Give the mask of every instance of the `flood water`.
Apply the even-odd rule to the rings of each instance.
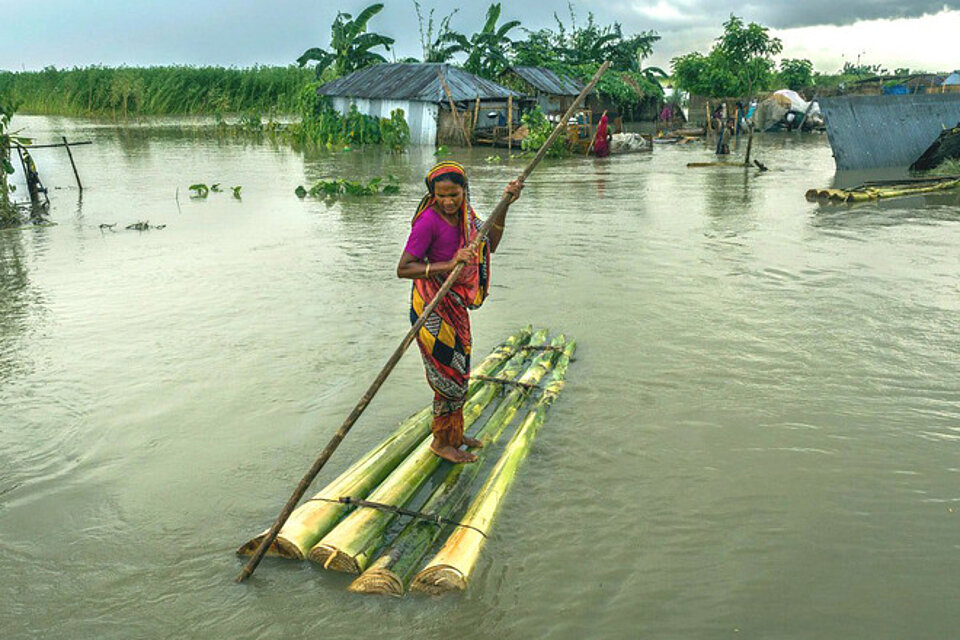
[[[123,127],[84,120],[20,117],[13,123],[40,142],[93,140],[73,151],[85,187],[81,198],[62,148],[33,154],[50,191],[52,226],[0,232],[0,624],[4,638],[551,638],[946,638],[960,629],[960,196],[917,197],[864,206],[824,208],[803,199],[806,189],[839,183],[825,136],[759,137],[754,152],[771,170],[687,169],[686,162],[714,159],[704,145],[658,146],[651,155],[544,162],[510,211],[502,248],[494,258],[492,296],[472,317],[478,355],[527,322],[570,334],[580,345],[563,392],[508,495],[467,593],[453,597],[388,599],[349,594],[350,577],[299,563],[267,559],[246,585],[232,582],[242,565],[233,549],[271,522],[301,476],[406,333],[409,284],[393,274],[433,153],[300,153],[282,145],[216,138],[175,122]],[[414,346],[313,485],[319,488],[431,399]],[[294,197],[295,186],[326,177],[368,178],[390,173],[401,179],[401,194],[331,203]],[[485,216],[524,161],[488,162],[489,147],[454,152],[469,168],[474,206]],[[188,186],[221,182],[224,192],[192,200]],[[167,227],[140,233],[122,228],[140,220]]]

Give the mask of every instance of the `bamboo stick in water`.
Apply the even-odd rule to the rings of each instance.
[[[570,359],[577,345],[573,340],[566,347],[555,367],[553,380],[549,383],[537,405],[527,416],[508,444],[501,458],[469,508],[461,522],[471,527],[456,527],[441,549],[415,577],[410,586],[411,590],[436,595],[455,590],[465,591],[471,573],[477,562],[485,540],[490,531],[504,496],[514,481],[517,470],[529,451],[537,431],[544,421],[548,409],[563,387],[563,379]]]
[[[339,476],[292,513],[268,549],[268,555],[303,560],[313,545],[332,529],[348,509],[347,505],[326,502],[322,499],[335,500],[341,496],[364,497],[378,484],[429,435],[433,409],[428,407],[404,421],[388,439],[362,457]],[[475,368],[476,375],[489,375],[498,369],[529,342],[533,327],[527,326],[509,337]],[[256,550],[266,531],[248,541],[237,550],[238,555],[250,555]],[[468,398],[474,397],[484,383],[472,380],[468,392]]]

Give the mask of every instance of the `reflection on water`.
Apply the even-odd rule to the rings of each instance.
[[[369,384],[407,328],[408,282],[395,279],[395,267],[434,153],[296,151],[275,143],[211,136],[209,127],[176,120],[131,126],[72,119],[17,118],[39,140],[94,140],[74,152],[85,187],[81,202],[66,155],[52,151],[36,158],[51,191],[53,227],[0,234],[0,547],[0,623],[9,637],[369,637],[447,637],[452,623],[465,638],[708,637],[726,635],[847,637],[851,619],[865,637],[951,637],[960,561],[955,554],[960,390],[958,196],[946,193],[833,209],[804,201],[806,189],[841,184],[823,136],[758,136],[753,153],[771,170],[685,167],[714,157],[709,146],[694,144],[620,158],[547,160],[530,178],[493,262],[492,296],[472,317],[478,353],[528,321],[569,333],[581,343],[563,398],[556,404],[504,505],[471,587],[461,598],[384,601],[347,594],[348,577],[293,563],[266,560],[250,585],[236,587],[234,547],[269,523],[302,473]],[[417,354],[407,354],[316,483],[325,483],[431,398]],[[487,162],[488,149],[453,150],[470,171],[472,204],[486,216],[525,161]],[[364,181],[389,174],[399,177],[401,194],[327,202],[294,196],[296,186],[337,178]],[[242,201],[226,192],[192,199],[187,187],[198,182],[242,185]],[[163,230],[125,231],[136,220],[167,225]]]

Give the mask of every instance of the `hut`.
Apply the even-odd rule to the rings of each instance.
[[[523,102],[531,108],[538,106],[549,117],[564,114],[586,85],[579,80],[543,67],[523,66],[513,66],[504,71],[499,77],[500,82],[523,93],[527,97]],[[588,97],[588,104],[597,94],[593,90]]]
[[[325,84],[318,88],[317,95],[329,97],[335,109],[346,114],[354,104],[360,113],[378,117],[387,117],[397,108],[403,109],[411,134],[411,144],[421,145],[458,144],[463,142],[463,126],[471,136],[473,129],[486,124],[487,114],[505,109],[508,100],[521,98],[519,93],[450,65],[437,63],[390,63],[370,66]],[[451,101],[455,104],[459,117],[455,120],[450,105]]]

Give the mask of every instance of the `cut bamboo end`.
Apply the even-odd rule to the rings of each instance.
[[[324,569],[347,573],[360,574],[361,570],[355,559],[351,556],[330,545],[320,544],[313,547],[309,553],[308,559],[313,562],[321,565]]]
[[[404,594],[404,584],[397,575],[388,569],[372,568],[365,572],[351,583],[347,590],[356,593],[379,595],[388,595],[401,598]]]
[[[465,591],[467,587],[466,577],[457,569],[448,565],[435,565],[426,568],[418,574],[411,583],[410,590],[436,596],[455,591]]]
[[[296,544],[280,535],[278,535],[266,552],[265,556],[274,557],[279,557],[287,559],[300,560],[304,560],[304,553]],[[266,535],[266,532],[255,537],[237,549],[237,555],[244,556],[252,556]]]

